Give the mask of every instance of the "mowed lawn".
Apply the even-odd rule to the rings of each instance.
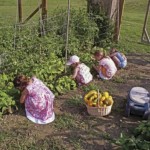
[[[141,43],[141,39],[142,33],[145,17],[148,1],[149,0],[129,0],[125,0],[124,12],[123,14],[121,30],[120,39],[119,43],[120,47],[126,51],[127,52],[141,53],[144,52],[150,52],[150,45],[146,45]],[[149,13],[147,25],[147,30],[150,31],[150,15]],[[150,37],[150,33],[149,31],[149,35]]]
[[[149,45],[141,43],[141,39],[144,21],[148,2],[148,0],[125,0],[124,10],[122,18],[121,30],[120,35],[120,39],[118,45],[119,48],[127,53],[131,53],[132,52],[136,53],[150,52],[150,48]],[[0,22],[1,26],[5,26],[9,24],[15,24],[18,20],[17,0],[1,0],[0,3]],[[26,19],[32,11],[36,9],[39,4],[40,4],[41,0],[22,0],[23,14],[23,19]],[[54,10],[60,8],[64,8],[67,12],[67,8],[68,0],[48,0],[48,14],[49,14]],[[71,9],[73,9],[86,8],[86,4],[87,6],[86,0],[71,0]],[[150,35],[150,14],[148,18],[147,29]],[[40,12],[38,12],[32,19],[32,21],[38,20],[36,19],[40,17]]]
[[[18,15],[18,10],[17,5],[18,5],[17,1],[19,0],[1,0],[0,3],[0,22],[3,21],[7,23],[7,22],[11,22],[15,23]],[[22,0],[22,2],[23,18],[25,19],[41,4],[41,0]],[[66,8],[67,11],[67,8],[68,0],[48,0],[47,3],[48,13],[50,13],[55,9],[62,8]],[[86,7],[86,0],[73,0],[75,1],[71,1],[71,7],[74,8]],[[40,12],[41,14],[40,10],[34,17],[33,19],[40,17]]]

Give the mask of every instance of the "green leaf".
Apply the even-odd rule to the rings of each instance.
[[[3,107],[1,112],[4,113],[8,108],[7,107]]]

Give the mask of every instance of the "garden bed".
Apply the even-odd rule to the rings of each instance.
[[[54,122],[50,124],[44,125],[36,125],[31,122],[25,117],[25,113],[23,108],[14,114],[6,115],[3,116],[2,120],[0,120],[0,149],[6,150],[24,149],[22,150],[29,149],[42,150],[46,149],[61,150],[80,150],[84,149],[89,150],[108,150],[115,149],[115,146],[108,141],[106,137],[108,135],[113,138],[119,137],[122,132],[127,133],[125,134],[130,135],[132,130],[142,121],[141,117],[133,116],[128,118],[124,117],[124,113],[127,94],[130,89],[135,86],[141,86],[145,88],[150,91],[150,81],[149,77],[150,71],[149,69],[150,65],[149,59],[150,55],[148,54],[141,54],[137,55],[131,54],[127,56],[129,62],[127,68],[123,70],[119,70],[115,77],[109,81],[105,81],[99,80],[95,78],[93,82],[89,86],[81,87],[74,91],[71,91],[66,94],[56,97],[55,102],[55,107],[56,118]],[[101,86],[102,90],[106,90],[110,92],[113,97],[114,101],[114,105],[111,114],[106,117],[93,117],[88,114],[82,98],[84,92],[91,88],[96,88]]]

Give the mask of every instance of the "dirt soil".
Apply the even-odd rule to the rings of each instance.
[[[108,81],[104,81],[94,78],[96,79],[92,82],[96,85],[103,91],[109,91],[113,97],[114,103],[111,113],[105,117],[95,117],[91,116],[87,113],[86,106],[82,104],[72,106],[66,103],[70,97],[84,94],[82,88],[78,88],[77,90],[69,92],[63,95],[59,96],[55,99],[55,108],[56,118],[54,122],[50,124],[44,125],[37,125],[31,122],[25,117],[25,113],[23,109],[20,110],[14,114],[6,115],[0,121],[0,150],[22,150],[26,149],[49,150],[64,150],[62,149],[71,150],[106,150],[117,149],[119,148],[112,144],[105,138],[109,134],[113,138],[117,138],[122,133],[130,134],[133,128],[137,126],[142,120],[142,117],[132,115],[128,118],[125,117],[125,106],[127,98],[127,95],[130,89],[135,86],[141,86],[150,91],[150,54],[131,54],[127,56],[128,60],[128,66],[124,69],[118,71],[116,75],[112,80]]]

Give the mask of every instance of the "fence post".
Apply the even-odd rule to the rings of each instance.
[[[47,18],[47,0],[42,0],[42,20],[45,22]]]
[[[18,0],[18,13],[19,19],[19,23],[22,23],[22,0]]]
[[[114,41],[117,42],[119,41],[120,32],[121,20],[124,6],[124,0],[118,0],[117,3],[117,14],[115,24],[115,30],[114,37]]]
[[[65,74],[66,72],[66,65],[68,57],[68,48],[69,34],[69,30],[70,16],[70,0],[68,0],[68,7],[67,20],[67,25],[66,36],[66,40],[65,53],[65,62],[66,60],[65,65]]]
[[[148,18],[150,7],[150,0],[148,2],[148,3],[146,12],[145,17],[143,28],[141,40],[141,42],[148,42],[146,43],[150,44],[150,38],[146,29],[146,25],[148,20]],[[146,37],[147,41],[144,41],[144,34]]]

